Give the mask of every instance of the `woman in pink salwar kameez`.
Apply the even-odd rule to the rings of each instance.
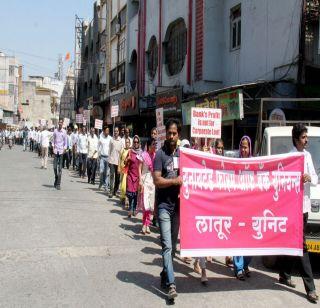
[[[139,169],[140,173],[140,187],[139,185],[140,192],[139,203],[139,208],[141,208],[143,212],[143,221],[142,234],[150,234],[151,215],[152,215],[154,209],[155,197],[155,188],[152,175],[153,169],[153,163],[155,158],[156,144],[156,139],[149,139],[147,142],[147,150],[140,155],[141,160]]]

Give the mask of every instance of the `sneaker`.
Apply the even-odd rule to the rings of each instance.
[[[56,188],[57,190],[61,190],[61,189],[60,185],[57,185]]]
[[[240,271],[236,274],[236,278],[241,281],[245,281],[245,276],[244,276],[242,271]]]
[[[168,295],[168,299],[173,299],[177,297],[178,295],[177,291],[176,290],[176,286],[173,284],[172,283],[169,287],[168,293],[167,297]]]
[[[282,284],[283,284],[289,287],[294,288],[296,287],[296,284],[290,279],[286,279],[282,277],[279,277],[279,283]]]
[[[315,291],[310,291],[312,292],[308,292],[307,295],[307,299],[311,302],[316,304],[318,300],[318,296]]]

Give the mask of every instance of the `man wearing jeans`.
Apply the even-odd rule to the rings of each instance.
[[[54,187],[58,190],[60,190],[62,169],[63,155],[65,152],[67,148],[67,135],[65,131],[62,127],[64,122],[60,119],[57,130],[56,128],[53,134],[53,146],[54,160],[53,164],[55,177]]]
[[[179,152],[177,144],[181,130],[181,125],[179,121],[171,118],[166,124],[166,140],[164,146],[157,151],[154,166],[154,183],[157,189],[156,193],[157,199],[158,220],[160,228],[161,241],[162,247],[163,269],[161,273],[161,287],[168,287],[168,298],[172,300],[177,296],[173,266],[173,257],[175,250],[179,229],[179,191],[182,184],[182,180],[178,172],[178,162]]]
[[[108,161],[109,150],[110,142],[112,138],[109,134],[109,129],[106,125],[103,129],[103,131],[100,135],[98,146],[98,151],[100,159],[100,182],[99,189],[104,188],[104,191],[107,191],[109,184],[109,174],[110,176]]]

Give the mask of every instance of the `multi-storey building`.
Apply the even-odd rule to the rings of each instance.
[[[0,116],[1,114],[0,122],[10,124],[18,124],[18,111],[19,97],[19,93],[21,93],[21,89],[19,89],[19,85],[21,88],[22,69],[19,64],[18,59],[12,56],[8,56],[1,52],[0,53]]]

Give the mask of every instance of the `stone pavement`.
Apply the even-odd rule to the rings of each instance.
[[[158,235],[144,236],[139,233],[141,226],[141,217],[128,219],[116,199],[109,200],[103,192],[97,190],[97,186],[89,185],[72,171],[63,170],[62,191],[56,191],[53,186],[53,173],[51,159],[48,170],[40,170],[40,161],[35,153],[22,152],[22,147],[16,146],[11,151],[4,147],[0,152],[0,307],[163,307],[167,305],[165,294],[159,289],[159,274],[161,270],[160,249]],[[199,276],[193,272],[192,265],[185,265],[177,259],[174,264],[177,275],[177,288],[179,295],[175,302],[176,307],[303,307],[314,306],[306,301],[302,280],[296,277],[297,288],[293,290],[277,284],[277,273],[268,271],[262,266],[260,258],[254,258],[252,266],[252,277],[244,282],[237,281],[233,276],[232,270],[224,266],[222,257],[208,265],[209,286],[205,287],[201,286]],[[317,290],[320,290],[319,267],[315,273]]]

